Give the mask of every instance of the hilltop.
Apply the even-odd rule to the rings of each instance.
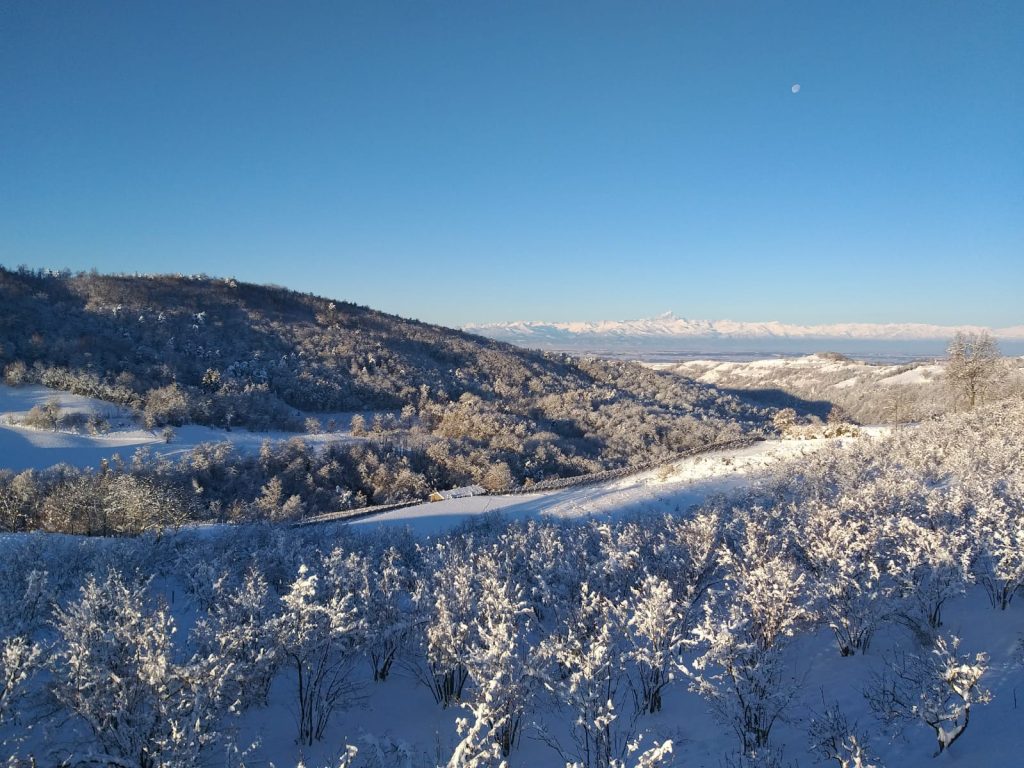
[[[403,498],[413,488],[482,481],[492,488],[667,460],[685,451],[764,430],[771,410],[697,382],[629,363],[530,351],[463,332],[382,313],[362,306],[280,288],[202,276],[136,276],[0,270],[0,363],[8,385],[36,384],[114,403],[134,412],[148,429],[194,424],[225,429],[337,431],[373,435],[373,442],[288,462],[295,482],[285,483],[284,496],[299,495],[314,510],[330,509],[349,489],[375,501]],[[223,498],[254,498],[270,477],[263,468],[243,492],[234,487]],[[58,412],[50,427],[57,430],[64,421]],[[213,494],[209,478],[202,485]]]

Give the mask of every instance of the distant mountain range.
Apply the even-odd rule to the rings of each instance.
[[[526,321],[467,325],[465,331],[504,341],[527,346],[577,345],[581,342],[632,342],[643,344],[691,339],[817,339],[895,341],[946,340],[958,331],[976,332],[989,331],[999,340],[1024,341],[1024,325],[995,329],[973,326],[947,326],[913,323],[847,323],[812,325],[790,324],[772,321],[760,322],[694,320],[678,317],[670,311],[652,318],[627,321],[561,322]]]

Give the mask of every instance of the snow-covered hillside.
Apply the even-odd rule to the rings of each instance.
[[[824,418],[833,407],[862,423],[889,423],[921,420],[955,408],[954,394],[947,385],[944,365],[939,362],[916,362],[898,365],[865,362],[833,354],[814,354],[805,356],[745,361],[696,360],[668,363],[646,363],[650,367],[714,386],[727,391],[737,391],[766,404],[803,408]],[[1006,358],[1001,374],[995,377],[983,395],[988,400],[1019,396],[1024,389],[1024,358]]]
[[[656,469],[593,485],[529,494],[479,496],[424,503],[354,520],[352,525],[362,528],[391,527],[410,530],[419,535],[437,535],[462,524],[492,515],[508,521],[542,517],[554,519],[614,518],[640,512],[682,513],[713,495],[753,485],[820,450],[862,438],[821,438],[806,440],[799,439],[765,440],[746,447],[714,451],[683,459]],[[865,430],[863,440],[885,433],[884,428]]]
[[[230,430],[194,425],[173,428],[166,438],[160,430],[142,430],[127,410],[110,403],[37,385],[6,386],[0,383],[0,468],[18,472],[28,469],[41,469],[61,464],[82,468],[95,468],[115,454],[128,461],[139,448],[150,449],[155,455],[173,458],[184,455],[200,444],[225,442],[244,451],[258,451],[264,441],[279,442],[297,438],[311,445],[324,445],[332,442],[361,440],[347,430],[352,414],[330,414],[345,430],[311,434],[270,431],[254,432],[242,428]],[[99,415],[109,423],[109,431],[93,434],[82,431],[47,430],[18,425],[31,409],[51,401],[56,402],[62,412]]]
[[[757,389],[819,386],[822,390],[830,388],[844,389],[867,385],[883,385],[938,384],[942,381],[943,367],[940,363],[914,363],[901,365],[873,364],[837,356],[815,354],[791,358],[781,358],[744,362],[708,360],[691,360],[678,363],[648,363],[649,367],[659,370],[666,370],[707,383],[728,388]]]
[[[582,765],[594,768],[825,766],[843,758],[863,767],[1015,766],[1024,746],[1017,692],[1024,680],[1021,546],[1023,409],[1004,403],[913,428],[894,438],[851,439],[802,454],[798,443],[705,457],[600,486],[538,497],[560,516],[508,523],[484,516],[464,528],[419,528],[417,516],[356,525],[219,527],[125,540],[18,533],[0,536],[0,753],[24,765],[295,766],[363,768],[478,768]],[[734,465],[740,478],[764,480],[688,508],[701,489],[729,490]],[[671,741],[673,751],[640,761],[639,752]]]

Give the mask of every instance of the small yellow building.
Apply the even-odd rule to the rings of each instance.
[[[449,499],[463,498],[482,495],[486,495],[486,490],[481,486],[475,484],[470,486],[460,487],[442,491],[432,491],[428,498],[432,503]]]

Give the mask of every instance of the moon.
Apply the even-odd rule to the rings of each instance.
[[[800,91],[801,87],[799,83],[798,83],[791,85],[791,91],[794,95]]]

